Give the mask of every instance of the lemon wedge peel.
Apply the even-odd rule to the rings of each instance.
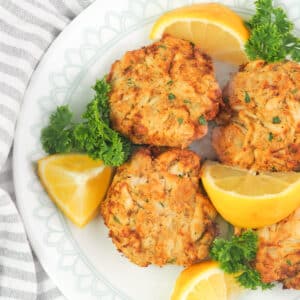
[[[251,171],[249,171],[222,165],[216,162],[205,162],[202,171],[202,182],[205,189],[214,206],[224,219],[235,226],[246,228],[258,228],[270,225],[278,222],[286,217],[300,206],[300,173],[293,172],[285,173],[270,173],[261,173],[255,177]],[[274,184],[270,188],[278,189],[282,188],[281,192],[268,193],[260,195],[247,195],[221,188],[219,184],[223,179],[216,180],[211,176],[210,171],[213,166],[235,170],[238,170],[246,176],[231,176],[232,179],[236,178],[237,182],[236,189],[243,183],[243,178],[247,178],[247,176],[253,176],[253,180],[259,180],[263,177],[269,179],[268,184]],[[256,186],[249,186],[249,190],[255,191]],[[292,180],[288,181],[289,175]]]
[[[190,266],[181,272],[177,279],[171,296],[171,300],[185,300],[189,299],[208,300],[227,300],[237,296],[243,291],[239,285],[236,282],[233,275],[226,274],[219,268],[219,264],[214,261],[206,261]]]
[[[104,165],[101,161],[95,161],[83,154],[56,154],[38,160],[38,175],[42,184],[50,197],[53,201],[68,218],[75,224],[80,227],[84,226],[97,214],[99,205],[106,194],[107,189],[111,181],[112,173],[113,169]]]
[[[244,43],[248,40],[249,36],[250,35],[244,34],[243,36],[239,35],[234,31],[233,30],[222,23],[212,21],[205,19],[185,16],[180,18],[172,20],[168,20],[164,21],[163,26],[158,27],[158,29],[154,29],[150,34],[150,39],[153,40],[158,40],[162,37],[165,30],[168,27],[175,23],[180,22],[186,21],[186,22],[191,24],[193,22],[200,22],[207,25],[214,25],[221,28],[225,31],[231,35],[235,37],[235,39],[239,41],[241,48],[244,48]],[[190,33],[192,34],[192,30]]]
[[[246,27],[241,17],[224,5],[217,3],[204,3],[202,4],[194,4],[169,11],[162,15],[154,24],[150,33],[150,39],[156,40],[161,39],[164,33],[170,34],[176,37],[191,41],[196,44],[205,52],[216,59],[237,64],[248,63],[248,59],[245,53],[244,45],[249,38],[249,31]]]
[[[269,199],[272,197],[284,196],[288,194],[293,190],[295,189],[299,190],[299,203],[300,201],[300,173],[299,176],[299,180],[293,183],[285,183],[285,182],[271,176],[265,175],[266,173],[264,175],[260,175],[261,178],[272,178],[272,181],[275,181],[282,184],[284,183],[288,187],[281,192],[282,193],[277,193],[273,196],[269,194],[268,195],[256,196],[255,197],[246,195],[242,195],[236,192],[230,191],[226,191],[226,193],[235,197],[239,195],[250,200],[257,201],[265,199]],[[206,176],[205,181],[209,181],[214,187],[215,189],[220,191],[221,192],[225,191],[219,187],[214,183],[219,181],[220,180],[216,180],[216,181],[212,179],[211,175],[206,173],[205,178]],[[255,174],[255,171],[253,174],[249,173],[249,176],[260,176]],[[238,176],[233,176],[231,177],[227,177],[231,179],[235,178],[238,178]]]
[[[190,282],[185,288],[185,290],[182,295],[182,299],[186,299],[189,294],[193,291],[194,287],[198,285],[201,281],[206,280],[213,275],[220,274],[222,277],[223,273],[221,270],[217,268],[213,269],[211,269],[207,271],[201,276],[197,277],[190,281]]]

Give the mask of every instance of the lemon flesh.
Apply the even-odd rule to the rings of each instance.
[[[262,172],[258,174],[251,171],[232,167],[213,162],[208,161],[203,166],[201,179],[204,187],[213,204],[222,217],[230,223],[238,227],[249,228],[259,228],[276,223],[291,214],[294,210],[300,206],[300,173],[294,172]]]
[[[190,266],[182,272],[177,279],[174,290],[171,297],[171,300],[222,300],[233,299],[234,296],[239,294],[242,290],[235,281],[233,276],[224,273],[219,267],[218,263],[213,261],[207,261]]]
[[[202,4],[195,4],[179,8],[168,12],[162,15],[155,23],[152,28],[150,35],[150,39],[159,39],[166,33],[182,39],[188,40],[194,43],[206,53],[216,59],[236,64],[246,63],[248,60],[244,50],[244,45],[249,37],[249,33],[241,17],[224,5],[215,3],[206,3]]]
[[[50,197],[66,216],[75,224],[81,227],[87,224],[95,215],[101,201],[105,195],[111,180],[112,168],[104,165],[102,161],[94,161],[86,155],[80,154],[58,154],[49,156],[38,161],[38,174],[42,183]]]

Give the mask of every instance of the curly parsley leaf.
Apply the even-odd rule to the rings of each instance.
[[[256,255],[257,245],[257,236],[254,232],[249,230],[245,232],[240,236],[233,236],[231,240],[227,240],[220,238],[215,239],[212,247],[210,253],[211,257],[215,260],[219,262],[221,267],[225,272],[230,273],[235,273],[239,271],[250,261],[254,259]]]
[[[97,80],[95,86],[92,88],[96,91],[95,99],[97,99],[99,108],[100,116],[101,114],[101,119],[107,124],[111,123],[110,122],[109,116],[110,112],[109,103],[109,98],[108,96],[111,90],[111,85],[107,83],[107,81],[103,79],[104,80]]]
[[[232,274],[241,273],[235,277],[240,285],[246,288],[255,289],[258,287],[260,287],[264,289],[272,287],[272,285],[263,283],[261,280],[260,274],[254,269],[251,266],[251,262],[255,259],[257,251],[258,243],[258,238],[256,233],[252,230],[248,230],[239,236],[233,236],[230,240],[226,240],[222,238],[218,238],[214,240],[210,253],[211,258],[219,262],[220,266],[226,273]]]
[[[82,115],[83,119],[83,122],[75,126],[74,131],[74,136],[78,149],[87,154],[94,159],[102,159],[106,165],[117,166],[121,165],[125,161],[127,160],[131,152],[131,143],[117,132],[110,128],[109,123],[109,119],[106,119],[106,112],[101,110],[102,106],[101,100],[97,94],[95,98],[91,103],[88,104],[86,112]]]
[[[68,107],[69,106],[59,106],[56,111],[51,114],[48,126],[42,129],[41,137],[41,141],[44,149],[47,153],[51,154],[58,153],[66,153],[72,151],[74,141],[73,137],[72,122],[72,114]]]
[[[249,267],[246,267],[244,271],[239,275],[235,277],[238,283],[245,288],[254,290],[258,288],[259,287],[263,289],[263,290],[272,288],[274,285],[269,283],[265,283],[261,281],[261,277],[258,271]]]
[[[292,34],[295,25],[289,20],[285,12],[282,8],[273,6],[273,0],[258,0],[255,2],[256,8],[256,13],[246,24],[251,31],[251,34],[249,39],[245,46],[247,55],[251,60],[262,59],[268,62],[273,62],[283,60],[290,56],[293,60],[300,61],[300,39]]]
[[[81,122],[76,124],[72,123],[72,114],[67,106],[58,107],[56,111],[51,115],[49,125],[42,130],[41,140],[44,150],[50,154],[56,153],[81,152],[86,153],[94,159],[102,159],[106,165],[114,166],[118,166],[127,160],[131,152],[132,144],[124,137],[110,127],[108,95],[112,87],[107,83],[105,77],[101,80],[97,80],[94,89],[96,93],[94,99],[88,104],[85,112],[83,113]]]

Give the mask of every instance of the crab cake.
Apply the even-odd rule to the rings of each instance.
[[[118,250],[122,252],[126,257],[137,265],[144,266],[151,264],[162,266],[168,263],[186,266],[207,258],[210,246],[215,235],[215,228],[214,221],[216,212],[209,200],[201,193],[199,185],[200,159],[194,152],[187,150],[174,149],[158,154],[148,148],[142,148],[133,155],[130,161],[118,168],[105,200],[101,203],[101,212],[105,223],[110,230],[110,235]]]
[[[221,98],[221,91],[215,78],[212,60],[206,55],[201,52],[199,48],[188,41],[165,35],[161,40],[149,46],[136,50],[127,52],[122,58],[114,63],[108,76],[108,80],[112,86],[110,97],[111,118],[112,126],[136,144],[148,144],[158,146],[166,146],[184,148],[207,133],[207,121],[212,119],[216,116]]]
[[[267,283],[275,281],[283,281],[284,287],[289,288],[300,289],[300,229],[300,210],[299,208],[285,219],[273,225],[262,228],[257,231],[259,238],[259,245],[255,264],[256,268],[260,273],[263,281]]]
[[[221,126],[215,128],[213,134],[213,145],[221,161],[226,164],[257,170],[282,171],[297,170],[300,166],[300,64],[290,61],[268,64],[263,61],[255,61],[247,64],[233,77],[224,92],[225,111],[220,114],[218,121]]]

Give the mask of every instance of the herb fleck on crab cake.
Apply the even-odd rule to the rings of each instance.
[[[161,266],[168,263],[187,266],[207,258],[210,246],[215,236],[215,228],[214,221],[216,212],[209,200],[201,193],[199,185],[200,159],[194,152],[187,150],[173,149],[157,154],[148,148],[142,148],[133,155],[130,161],[118,168],[106,198],[101,204],[101,212],[105,223],[110,230],[110,235],[118,250],[122,252],[127,258],[138,265],[143,266],[154,264]]]
[[[165,146],[185,148],[195,140],[204,136],[207,132],[207,121],[213,119],[217,114],[221,97],[221,91],[215,77],[212,61],[209,57],[201,52],[199,48],[188,41],[165,35],[161,40],[138,50],[129,51],[119,60],[113,63],[108,79],[112,86],[110,97],[111,118],[113,127],[127,137],[136,144],[148,144],[158,146]]]
[[[213,132],[213,145],[221,161],[226,164],[261,171],[285,171],[298,170],[300,166],[300,64],[290,61],[269,63],[259,60],[247,64],[232,78],[224,92],[224,99],[227,99],[225,109],[217,119],[221,126],[215,128]]]

